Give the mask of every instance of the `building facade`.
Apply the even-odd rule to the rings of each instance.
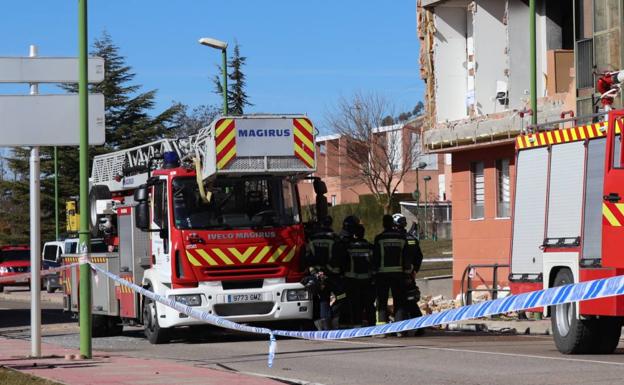
[[[416,118],[410,122],[379,128],[375,135],[386,138],[386,142],[395,141],[401,142],[397,162],[409,161],[411,165],[399,184],[396,193],[413,195],[414,191],[419,191],[421,207],[427,201],[428,205],[434,205],[440,202],[447,202],[451,200],[450,176],[451,172],[450,156],[442,154],[427,154],[422,152],[421,134],[423,118]],[[358,174],[359,171],[348,158],[349,148],[352,144],[347,137],[335,134],[316,137],[317,171],[314,175],[324,179],[328,189],[326,196],[331,206],[352,203],[358,203],[360,195],[372,194],[370,189]],[[300,193],[303,205],[314,204],[314,198],[311,183],[301,183],[300,188]]]
[[[421,75],[426,85],[425,106],[426,112],[423,127],[423,146],[429,154],[447,153],[452,155],[453,235],[453,276],[455,293],[460,291],[461,278],[468,264],[508,264],[511,242],[511,221],[515,174],[515,157],[514,138],[530,124],[532,114],[536,112],[538,123],[558,121],[565,116],[590,114],[594,109],[594,71],[615,70],[621,68],[622,12],[623,0],[537,0],[536,29],[537,111],[530,111],[530,84],[529,3],[522,0],[418,0],[417,14],[420,43]],[[502,270],[498,272],[504,286],[508,271]],[[489,285],[489,271],[480,274]],[[580,124],[584,119],[558,126]]]

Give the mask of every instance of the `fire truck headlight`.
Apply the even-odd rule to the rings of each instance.
[[[173,297],[175,301],[183,304],[189,306],[200,306],[202,301],[201,300],[201,295],[197,294],[192,294],[188,295],[177,295],[173,296]]]
[[[9,269],[7,267],[1,266],[0,269],[0,274],[5,274],[9,272]]]
[[[306,289],[287,289],[286,292],[286,297],[287,301],[296,301],[309,300],[309,291]]]

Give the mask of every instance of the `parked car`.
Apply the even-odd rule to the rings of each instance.
[[[0,246],[0,278],[10,277],[19,274],[30,272],[30,250],[28,245],[14,245],[12,246]],[[29,286],[29,278],[23,278],[21,279],[12,280],[0,282],[0,292],[3,292],[5,286]]]

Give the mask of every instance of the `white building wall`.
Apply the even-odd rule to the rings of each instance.
[[[466,100],[466,33],[467,15],[465,6],[457,7],[440,6],[435,8],[435,25],[436,29],[434,51],[436,87],[436,120],[440,122],[457,120],[467,117]]]
[[[507,1],[501,0],[478,0],[474,8],[473,19],[473,30],[476,65],[475,88],[476,107],[477,113],[481,115],[508,109],[494,100],[497,92],[497,81],[508,82],[506,71],[508,67],[508,59],[506,51],[507,43],[507,29],[505,22]]]

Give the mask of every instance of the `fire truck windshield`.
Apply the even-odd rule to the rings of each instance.
[[[211,195],[209,204],[201,199],[196,178],[181,177],[173,179],[173,206],[175,227],[179,229],[231,229],[260,228],[292,225],[300,222],[299,210],[296,193],[293,183],[287,179],[275,177],[239,178],[217,178],[206,189]]]
[[[4,262],[13,261],[30,261],[30,250],[2,250],[0,253],[0,263]]]

